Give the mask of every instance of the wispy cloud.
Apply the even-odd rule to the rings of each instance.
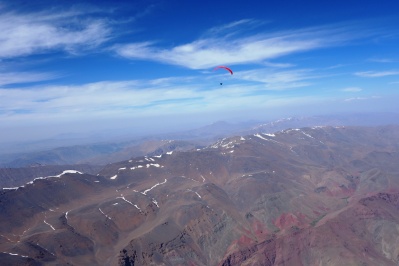
[[[222,111],[240,108],[247,109],[256,106],[262,106],[267,102],[269,106],[282,106],[298,100],[280,95],[267,95],[263,85],[255,84],[243,86],[239,85],[220,86],[211,81],[205,85],[202,79],[198,82],[195,77],[190,78],[186,77],[182,79],[176,78],[153,80],[149,80],[114,82],[100,82],[71,86],[40,86],[24,88],[0,89],[0,120],[5,121],[33,120],[64,119],[70,118],[78,120],[90,117],[120,117],[132,115],[138,116],[175,114]],[[300,97],[302,101],[307,97]]]
[[[132,59],[150,60],[187,67],[193,69],[202,69],[211,67],[220,64],[227,64],[232,65],[236,64],[257,63],[290,54],[326,47],[346,44],[349,41],[376,34],[370,31],[363,30],[357,25],[352,26],[336,25],[330,25],[322,27],[317,27],[263,34],[248,35],[244,36],[241,34],[237,35],[233,33],[239,30],[239,26],[251,22],[246,20],[242,20],[209,31],[214,32],[215,36],[208,36],[194,41],[190,43],[183,44],[167,49],[159,47],[156,43],[150,41],[145,42],[114,46],[114,50],[121,56]],[[226,28],[231,31],[226,32]],[[220,35],[221,31],[225,35]]]
[[[358,92],[362,91],[362,89],[358,87],[350,87],[342,89],[342,91],[347,92]]]
[[[0,86],[8,85],[13,84],[27,83],[36,82],[54,79],[58,77],[59,75],[52,73],[46,73],[24,72],[9,72],[7,73],[0,73]]]
[[[381,96],[373,96],[369,97],[356,97],[348,98],[344,99],[345,102],[360,101],[364,100],[377,99],[381,98]]]
[[[230,23],[219,26],[214,27],[206,31],[204,35],[201,37],[204,39],[208,38],[212,38],[216,36],[225,37],[223,38],[232,37],[233,35],[237,35],[244,32],[248,32],[249,30],[257,28],[266,23],[264,22],[259,20],[249,19],[243,19],[241,20],[235,21]]]
[[[389,71],[372,71],[356,72],[354,75],[362,77],[373,78],[378,77],[391,76],[395,75],[399,75],[399,71],[397,70],[393,70]]]
[[[368,60],[372,62],[383,63],[394,63],[399,61],[399,60],[391,58],[372,58]]]
[[[235,74],[236,78],[242,80],[263,83],[264,87],[261,89],[275,90],[279,90],[309,86],[311,84],[309,80],[320,78],[320,76],[313,73],[312,70],[304,69],[291,70],[283,71],[278,71],[267,69],[258,69],[256,70],[242,71]]]
[[[73,53],[95,47],[105,42],[110,36],[110,29],[104,20],[84,18],[83,13],[75,11],[67,11],[56,13],[46,12],[24,14],[12,12],[4,13],[0,14],[0,58],[10,58],[40,53],[57,50],[62,50]]]

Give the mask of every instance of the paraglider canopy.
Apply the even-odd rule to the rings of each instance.
[[[233,75],[233,71],[228,67],[224,66],[218,66],[213,69],[216,70],[223,68],[221,69],[225,69],[231,73],[231,75]]]

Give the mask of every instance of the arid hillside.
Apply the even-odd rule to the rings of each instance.
[[[257,133],[223,139],[206,148],[180,152],[168,152],[158,156],[138,157],[108,165],[96,175],[70,170],[51,177],[33,180],[21,187],[0,190],[0,261],[8,265],[398,265],[399,259],[399,126],[379,127],[312,127],[279,131],[272,134]]]

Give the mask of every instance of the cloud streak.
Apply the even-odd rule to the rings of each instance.
[[[10,72],[6,73],[0,73],[0,86],[22,83],[29,83],[43,81],[57,78],[59,76],[58,75],[51,73],[47,73],[27,72]]]
[[[206,80],[196,77],[185,77],[181,79],[176,78],[153,80],[110,82],[100,82],[71,86],[39,86],[27,88],[0,89],[0,120],[5,121],[33,120],[60,119],[79,119],[91,117],[111,117],[161,115],[172,114],[190,113],[223,111],[235,109],[244,109],[263,105],[267,102],[269,106],[276,106],[296,100],[281,96],[268,95],[261,84],[256,84],[243,86],[239,84],[231,84],[227,86],[220,86],[212,80]]]
[[[282,71],[278,71],[267,69],[259,69],[255,70],[251,70],[238,72],[235,76],[239,79],[246,81],[250,81],[264,84],[263,89],[272,90],[281,90],[308,86],[311,84],[310,80],[316,79],[321,77],[319,75],[315,75],[312,70],[305,69],[301,69]]]
[[[99,46],[110,38],[111,29],[104,20],[96,19],[86,19],[82,18],[83,13],[77,12],[63,12],[54,14],[41,12],[41,13],[20,14],[18,13],[10,12],[0,14],[0,58],[11,58],[36,54],[52,51],[61,50],[71,53],[75,53],[81,50],[85,50]]]
[[[383,77],[388,76],[399,75],[399,71],[397,70],[392,70],[390,71],[372,71],[356,72],[355,75],[360,77],[373,78]]]
[[[350,87],[342,89],[342,91],[347,92],[358,92],[362,91],[362,89],[358,87]]]
[[[115,46],[114,49],[118,55],[131,59],[151,60],[169,64],[183,66],[192,69],[205,69],[220,64],[227,64],[232,65],[254,63],[259,63],[271,59],[295,53],[333,46],[342,45],[352,40],[366,37],[376,33],[368,31],[364,31],[358,26],[331,25],[322,27],[316,27],[289,31],[285,31],[267,34],[258,34],[240,37],[234,33],[244,24],[252,23],[251,19],[236,22],[210,30],[216,35],[199,39],[192,42],[179,45],[167,49],[158,47],[155,43],[149,41]],[[227,29],[231,33],[226,33]],[[224,35],[219,35],[222,31]]]

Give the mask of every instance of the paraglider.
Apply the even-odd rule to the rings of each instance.
[[[217,70],[221,68],[225,69],[231,73],[231,75],[233,75],[233,71],[228,67],[224,66],[218,66],[213,69],[216,70]]]
[[[231,75],[233,75],[233,71],[228,67],[224,66],[218,66],[214,68],[214,72],[215,71],[219,69],[224,69],[228,71],[228,73],[229,71]],[[220,85],[223,85],[223,82],[220,82]]]

